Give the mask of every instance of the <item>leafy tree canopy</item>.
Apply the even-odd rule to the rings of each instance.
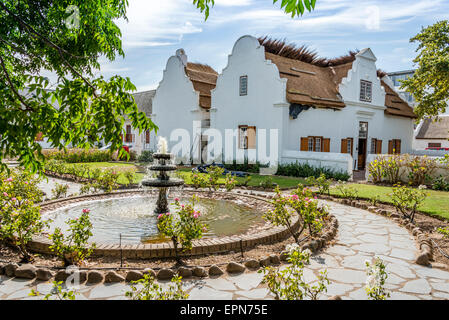
[[[276,2],[281,2],[281,8],[284,9],[285,13],[289,14],[293,17],[298,16],[302,16],[306,10],[310,12],[315,8],[316,0],[273,0],[273,4],[278,3]],[[201,11],[205,13],[206,21],[209,16],[210,12],[210,8],[214,6],[215,2],[214,0],[193,0],[193,4],[197,6]]]
[[[409,41],[419,43],[417,50],[418,54],[414,61],[419,66],[413,76],[402,82],[402,87],[412,94],[418,104],[414,112],[421,118],[427,115],[434,116],[445,111],[449,100],[449,20],[444,20],[433,25],[422,29],[423,30]]]
[[[130,92],[136,89],[129,79],[115,76],[108,80],[101,77],[94,78],[94,72],[100,68],[99,58],[104,57],[111,61],[118,56],[124,56],[121,41],[121,33],[114,20],[126,17],[127,0],[1,0],[0,6],[0,160],[6,156],[17,157],[22,165],[34,171],[40,171],[42,167],[41,146],[34,140],[40,132],[56,148],[63,149],[70,143],[75,146],[88,148],[101,141],[112,144],[112,150],[121,150],[122,140],[121,135],[126,116],[139,131],[157,129],[155,125],[144,113],[140,112]],[[59,79],[56,89],[52,89],[48,79],[41,74],[43,70],[56,73]]]

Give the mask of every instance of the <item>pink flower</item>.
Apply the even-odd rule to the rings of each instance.
[[[163,216],[163,214],[159,214],[158,217],[158,219],[161,219]]]
[[[299,199],[298,195],[293,195],[291,196],[294,200],[298,200]]]
[[[81,211],[84,213],[89,213],[90,211],[90,209],[86,209],[88,208],[84,209]]]
[[[178,202],[179,200],[179,198],[175,198],[174,201]]]
[[[12,178],[8,178],[7,180],[6,178],[6,182],[11,182],[14,180]]]
[[[168,212],[167,211],[166,216],[170,216],[170,212]]]
[[[181,208],[184,208],[184,205],[182,203]]]
[[[206,226],[205,228],[204,226],[202,229],[203,232],[206,232],[207,230]]]
[[[199,217],[197,213],[193,213],[195,214],[193,215],[196,220],[198,217]]]
[[[28,185],[28,182],[25,182],[26,185]]]
[[[10,200],[15,201],[16,201],[18,200],[14,197]]]
[[[306,196],[305,201],[307,201],[308,203],[309,199],[308,196],[307,198]]]
[[[314,198],[316,201],[317,197],[317,196],[315,196]]]
[[[5,192],[3,192],[3,196],[7,197],[9,195]]]

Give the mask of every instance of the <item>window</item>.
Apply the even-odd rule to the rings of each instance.
[[[364,80],[361,80],[360,91],[360,101],[369,102],[373,101],[372,100],[372,82]]]
[[[371,141],[371,146],[370,153],[373,154],[382,154],[382,140],[376,139],[377,138],[372,138]]]
[[[428,143],[428,147],[431,148],[441,148],[441,143]]]
[[[147,130],[145,133],[145,143],[148,144],[150,143],[150,130]]]
[[[241,76],[240,79],[240,89],[239,87],[240,96],[246,96],[248,92],[248,76]]]
[[[353,153],[353,138],[346,138],[341,140],[341,153],[346,153],[352,155]]]
[[[359,122],[359,139],[365,139],[367,138],[368,128],[368,123],[366,122]]]
[[[255,149],[256,147],[256,127],[252,126],[243,125],[239,126],[239,148],[242,149]]]
[[[302,138],[301,139],[300,146],[300,150],[302,151],[315,152],[330,152],[330,139],[321,137],[304,137]]]
[[[401,152],[401,140],[399,139],[394,139],[389,141],[388,152],[390,154],[400,154]]]
[[[377,140],[373,138],[371,140],[371,144],[370,153],[372,154],[376,154]]]

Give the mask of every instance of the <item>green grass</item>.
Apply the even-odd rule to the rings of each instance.
[[[419,211],[432,215],[438,216],[449,220],[449,192],[438,191],[430,190],[426,190],[429,194],[424,202],[420,208],[419,206]],[[365,184],[350,184],[357,189],[358,193],[358,197],[364,199],[372,199],[378,195],[381,202],[390,203],[391,205],[391,198],[387,195],[392,193],[392,187],[380,186]],[[330,193],[333,195],[341,196],[341,193],[336,188],[331,188]]]
[[[127,184],[127,180],[122,172],[130,170],[136,171],[137,167],[132,163],[124,163],[102,162],[93,162],[91,163],[80,163],[66,164],[69,166],[78,166],[85,165],[92,170],[97,169],[97,168],[106,170],[113,169],[119,173],[118,183],[123,185]],[[134,179],[133,183],[139,183],[143,179],[144,175],[143,173],[136,173],[135,179]]]

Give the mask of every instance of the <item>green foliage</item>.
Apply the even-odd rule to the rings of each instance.
[[[284,176],[299,177],[313,177],[317,178],[324,174],[326,179],[330,179],[346,181],[351,177],[347,172],[341,172],[337,171],[327,168],[319,168],[313,167],[308,164],[301,164],[297,162],[296,163],[282,164],[279,165],[276,175]]]
[[[355,199],[354,200],[358,198],[358,191],[355,187],[351,185],[347,185],[346,182],[339,181],[335,188],[339,191],[339,192],[344,198],[353,199]]]
[[[47,224],[42,219],[40,213],[40,207],[36,204],[42,201],[42,193],[38,187],[39,180],[33,175],[23,171],[11,170],[9,176],[6,171],[0,173],[0,239],[7,241],[18,248],[22,256],[23,261],[28,262],[34,259],[27,249],[27,243],[32,240],[33,236],[40,233]]]
[[[412,94],[418,105],[413,109],[418,117],[422,118],[427,115],[431,116],[435,116],[445,112],[449,98],[449,20],[444,20],[422,29],[423,30],[409,41],[418,43],[417,56],[413,62],[419,66],[413,76],[406,80],[402,81],[401,88]]]
[[[239,163],[238,164],[236,160],[233,160],[233,163],[225,163],[224,166],[227,170],[234,171],[238,171],[254,173],[259,173],[261,168],[265,168],[269,166],[266,164],[260,164],[260,162],[253,163],[249,163],[248,158],[245,158],[243,163]]]
[[[273,178],[270,176],[268,176],[260,182],[259,186],[265,189],[272,189],[276,186],[273,181]]]
[[[143,150],[145,151],[142,151],[140,156],[138,157],[138,161],[146,163],[153,162],[153,151]]]
[[[246,186],[244,187],[248,186],[248,185],[252,179],[252,176],[251,175],[246,175],[248,176],[245,176],[244,180],[239,184],[242,186]]]
[[[191,249],[193,240],[202,238],[203,232],[207,231],[207,226],[205,224],[201,223],[199,219],[201,215],[200,211],[195,210],[196,199],[195,195],[190,199],[190,203],[185,205],[180,203],[178,198],[176,198],[174,204],[176,207],[176,213],[174,214],[169,213],[159,215],[157,224],[159,232],[164,236],[171,238],[173,243],[177,260],[180,261],[178,245],[182,246],[183,251]]]
[[[391,295],[386,291],[385,284],[389,274],[385,271],[386,267],[382,259],[375,257],[373,264],[368,261],[365,262],[366,266],[366,273],[368,277],[366,283],[365,289],[369,299],[372,300],[386,300]]]
[[[124,174],[126,181],[127,181],[126,186],[128,186],[133,183],[136,177],[136,174],[134,170],[128,170],[124,172]]]
[[[325,194],[325,193],[329,194],[331,181],[327,179],[325,174],[321,174],[318,178],[315,178],[314,176],[306,178],[306,183],[309,185],[316,187],[318,187],[318,190],[320,194]]]
[[[432,184],[432,189],[435,190],[445,191],[449,191],[449,183],[444,176],[440,175],[438,178],[434,179],[433,183]]]
[[[268,288],[275,296],[277,300],[302,300],[306,298],[313,300],[317,300],[322,292],[327,292],[327,287],[330,283],[327,277],[327,270],[321,271],[317,281],[313,285],[306,282],[304,278],[304,269],[306,265],[310,263],[310,257],[311,253],[309,250],[301,251],[297,244],[294,244],[286,247],[289,252],[288,261],[291,265],[281,270],[280,268],[266,267],[258,272],[260,273],[264,273],[264,277],[262,283],[267,284]]]
[[[124,294],[132,300],[183,300],[187,299],[189,295],[182,289],[182,284],[180,276],[176,275],[171,279],[171,283],[165,290],[155,282],[151,274],[145,274],[143,279],[136,281],[131,282],[131,291],[128,291]],[[141,289],[135,285],[142,285]]]
[[[102,162],[113,161],[112,152],[109,150],[87,149],[79,149],[75,148],[73,149],[62,150],[52,149],[48,149],[41,151],[46,160],[59,160],[63,161],[67,163],[79,163]]]
[[[212,166],[208,167],[207,171],[209,175],[209,180],[210,188],[214,188],[212,189],[217,190],[219,189],[219,180],[222,176],[224,172],[224,168],[222,168],[218,166]]]
[[[126,19],[127,0],[102,1],[94,0],[53,1],[15,0],[0,1],[0,127],[1,145],[0,160],[5,157],[18,158],[21,165],[35,172],[43,169],[42,147],[35,139],[39,133],[55,148],[61,150],[70,144],[85,149],[96,146],[100,141],[106,144],[111,144],[111,150],[119,150],[123,154],[121,133],[124,133],[123,125],[126,117],[131,120],[132,126],[141,132],[158,128],[144,112],[140,112],[131,93],[137,89],[128,78],[114,76],[107,80],[102,77],[94,78],[94,74],[100,69],[100,59],[114,60],[118,56],[124,56],[121,40],[121,32],[116,23],[117,20]],[[68,18],[66,11],[68,5],[75,5],[79,10],[79,27],[75,28],[66,23]],[[59,81],[54,89],[48,78],[40,74],[41,70],[46,70],[57,74]],[[5,169],[7,165],[1,162],[1,168]]]
[[[292,18],[296,16],[302,16],[306,10],[310,12],[314,9],[316,4],[316,0],[282,0],[281,4],[281,8],[284,10],[286,14],[291,14]],[[193,0],[193,4],[203,13],[204,12],[206,21],[208,18],[210,13],[210,9],[214,6],[215,2],[214,0]],[[274,5],[279,0],[273,0]]]
[[[75,300],[76,296],[77,292],[76,294],[73,290],[63,289],[62,287],[63,281],[54,281],[53,284],[52,292],[46,295],[45,295],[43,300],[54,300],[53,297],[56,300]],[[39,296],[42,294],[41,293],[32,289],[30,294],[28,295],[31,296]]]
[[[62,197],[66,197],[67,195],[68,190],[69,186],[68,184],[63,184],[55,183],[55,188],[51,190],[53,197],[53,199],[58,199]]]
[[[426,199],[427,195],[425,191],[421,189],[410,188],[399,184],[394,185],[392,194],[390,194],[391,201],[398,211],[402,213],[403,217],[413,222],[417,210],[424,201]]]
[[[437,231],[438,233],[442,234],[444,238],[449,239],[449,227],[445,227],[447,228],[438,228]]]
[[[68,235],[65,237],[60,228],[55,228],[54,233],[48,236],[52,242],[50,249],[64,262],[65,266],[72,265],[79,265],[92,254],[93,249],[95,248],[95,244],[91,244],[89,248],[87,245],[89,239],[92,235],[92,225],[89,218],[90,209],[83,209],[81,216],[79,218],[68,220],[67,223],[69,226]]]
[[[406,165],[409,170],[408,176],[409,178],[409,184],[414,186],[418,186],[422,185],[431,180],[431,175],[435,170],[437,166],[437,160],[427,157],[426,155],[422,156],[415,156],[411,157],[406,155],[404,160]]]
[[[195,189],[201,188],[205,188],[210,186],[209,180],[207,174],[195,172],[196,173],[191,173],[191,182]]]
[[[105,192],[112,192],[112,191],[117,189],[118,187],[118,182],[117,184],[118,178],[119,177],[117,173],[117,172],[112,169],[107,169],[109,170],[105,170],[98,180],[99,188],[103,190]]]
[[[373,197],[369,199],[370,202],[372,206],[376,206],[381,199],[380,200],[380,195],[374,195]]]
[[[232,191],[235,187],[237,185],[237,181],[234,176],[233,177],[231,173],[229,173],[226,175],[225,182],[225,187],[228,192]]]

